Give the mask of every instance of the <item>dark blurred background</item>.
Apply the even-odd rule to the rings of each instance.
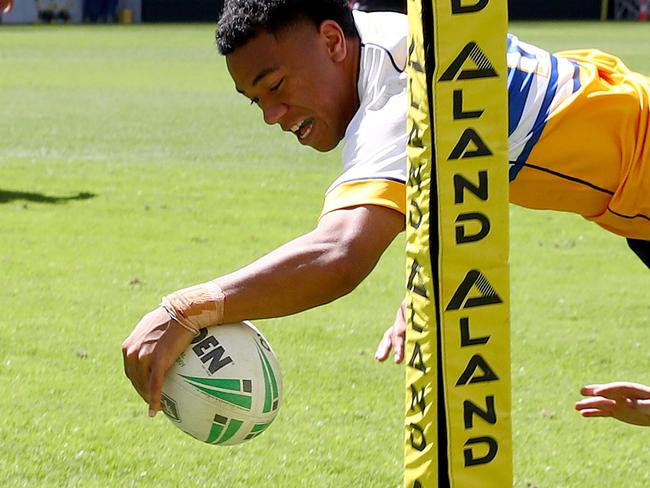
[[[2,23],[110,23],[117,22],[128,23],[151,22],[216,22],[223,7],[224,0],[27,0],[16,0],[12,11],[0,16]],[[528,20],[545,19],[562,20],[635,19],[644,18],[645,14],[639,12],[641,4],[647,5],[648,0],[546,0],[535,2],[524,0],[508,0],[509,14],[511,20]],[[363,10],[387,10],[400,11],[405,9],[406,0],[350,0],[351,6]],[[466,0],[468,4],[479,0]]]

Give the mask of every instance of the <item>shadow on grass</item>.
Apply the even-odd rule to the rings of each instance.
[[[87,192],[79,192],[78,194],[69,196],[51,196],[40,193],[32,192],[26,192],[6,190],[0,189],[0,204],[8,203],[19,200],[37,203],[55,204],[64,203],[75,200],[86,200],[94,198],[97,195]]]

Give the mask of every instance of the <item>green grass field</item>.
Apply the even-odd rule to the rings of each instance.
[[[397,239],[373,274],[355,292],[334,304],[292,317],[257,322],[277,351],[284,373],[285,397],[278,419],[264,435],[246,445],[227,449],[204,446],[178,431],[161,415],[152,421],[122,371],[120,344],[141,316],[155,306],[164,293],[231,271],[314,226],[326,188],[339,172],[339,154],[320,155],[298,146],[293,138],[263,124],[259,112],[235,92],[214,46],[212,25],[167,25],[116,27],[0,27],[0,447],[0,487],[246,486],[257,487],[396,487],[401,484],[402,452],[403,368],[373,361],[374,346],[392,319],[403,292],[403,236]],[[650,274],[619,239],[574,216],[512,208],[512,359],[515,486],[523,488],[650,487],[649,431],[605,419],[583,420],[573,409],[581,384],[623,379],[649,383]],[[521,38],[551,49],[598,47],[623,56],[631,67],[650,74],[650,30],[641,24],[537,23],[511,26]]]

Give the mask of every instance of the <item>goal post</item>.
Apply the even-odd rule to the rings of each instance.
[[[407,299],[405,437],[404,486],[410,488],[503,488],[512,485],[511,396],[509,314],[509,252],[506,55],[507,0],[408,0],[409,30],[409,85],[407,217]]]

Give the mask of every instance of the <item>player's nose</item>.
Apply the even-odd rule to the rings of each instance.
[[[279,123],[288,111],[288,106],[282,103],[276,103],[274,104],[270,104],[263,107],[263,115],[264,119],[267,124],[272,125]]]

